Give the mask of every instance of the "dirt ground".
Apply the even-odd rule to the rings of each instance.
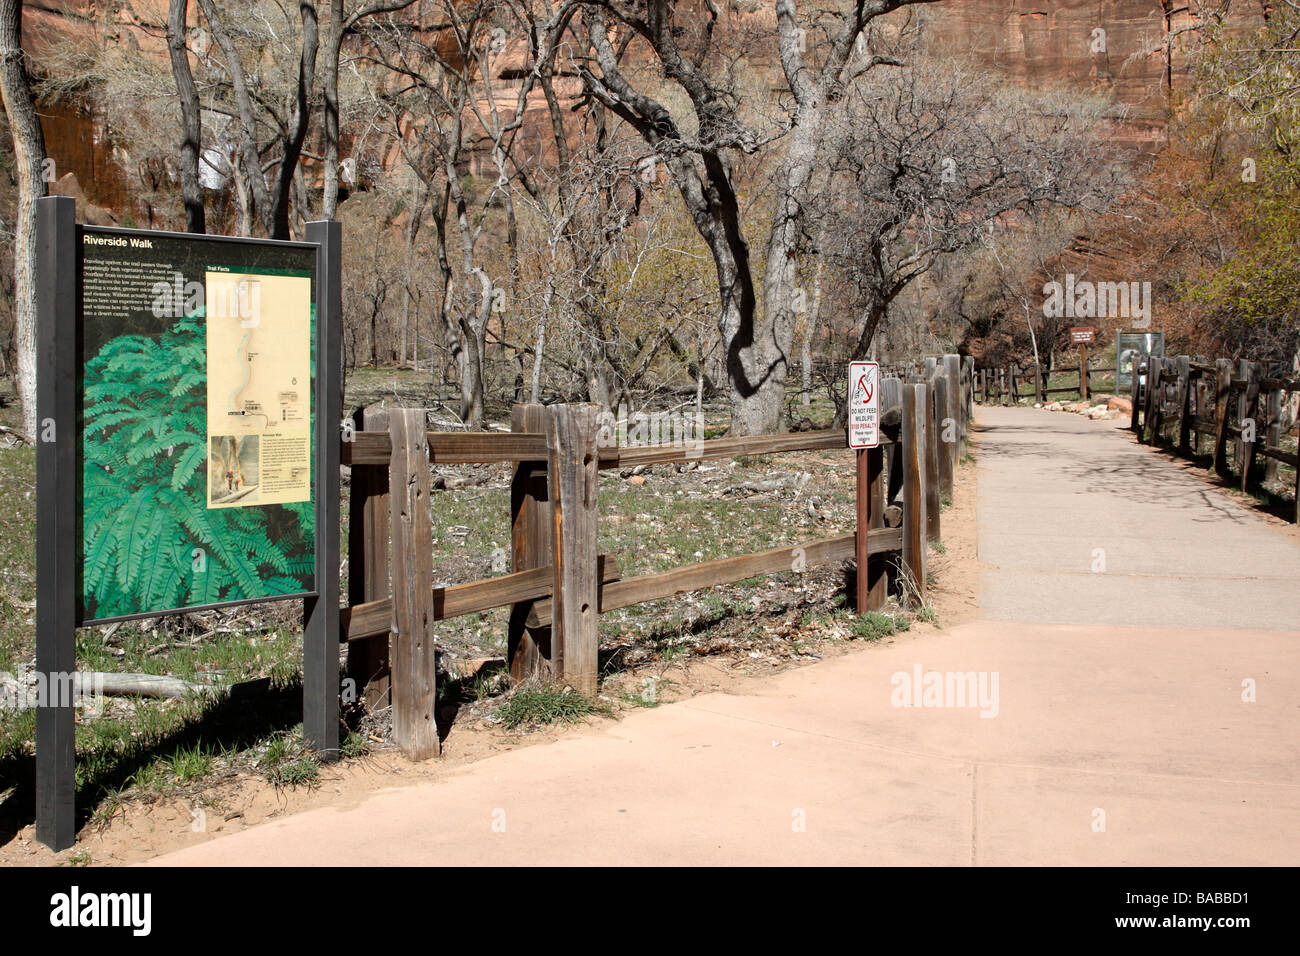
[[[510,731],[487,719],[483,703],[464,704],[445,738],[442,757],[413,764],[380,740],[370,754],[323,767],[318,782],[308,787],[278,788],[257,773],[233,768],[221,769],[191,794],[127,802],[105,827],[84,827],[75,846],[56,855],[35,841],[33,826],[25,827],[0,849],[0,865],[127,865],[311,808],[353,806],[374,790],[409,786],[455,773],[457,769],[499,752],[553,742],[574,726],[556,725]],[[629,701],[649,685],[659,705],[714,691],[739,695],[768,675],[842,654],[871,652],[876,648],[918,638],[975,619],[978,611],[976,552],[976,468],[971,460],[958,467],[951,506],[942,513],[943,551],[930,551],[932,621],[913,620],[909,630],[872,642],[852,640],[850,615],[819,617],[815,626],[807,625],[809,607],[829,599],[843,583],[838,567],[808,573],[803,600],[776,616],[757,613],[711,627],[705,651],[629,664],[603,683],[600,703],[607,713],[587,720],[617,720],[621,712],[638,705]],[[766,585],[762,586],[754,603],[759,605]],[[260,860],[260,865],[293,861]],[[787,455],[786,464],[800,465]]]

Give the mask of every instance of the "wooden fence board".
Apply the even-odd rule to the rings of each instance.
[[[903,392],[902,439],[904,489],[903,494],[903,535],[902,560],[910,575],[914,592],[908,596],[919,606],[925,602],[927,553],[925,474],[925,447],[927,443],[926,390],[925,385],[906,385]]]
[[[637,576],[602,585],[599,591],[598,606],[601,613],[616,609],[763,575],[793,570],[797,551],[802,551],[803,566],[808,567],[854,558],[856,534],[850,533],[799,545],[772,549],[762,552],[687,565],[660,573]],[[903,529],[882,529],[868,532],[868,550],[873,555],[902,549]],[[551,620],[551,601],[543,598],[534,604],[529,624],[542,626]]]
[[[391,561],[393,580],[403,583],[394,588],[392,620],[395,632],[392,660],[391,692],[394,740],[409,759],[420,760],[440,753],[440,740],[435,718],[436,696],[436,655],[432,625],[434,620],[432,594],[421,582],[432,581],[432,552],[431,481],[424,411],[403,409],[390,411],[390,431],[393,453],[390,461]]]
[[[594,697],[598,690],[598,622],[597,517],[599,480],[597,470],[598,407],[594,405],[555,405],[547,409],[548,475],[552,502],[554,583],[552,592],[553,618],[551,649],[555,677],[585,696]]]
[[[545,434],[535,433],[457,432],[430,432],[425,435],[430,461],[435,464],[464,464],[545,459]],[[391,451],[389,436],[380,432],[367,430],[356,432],[351,441],[344,443],[342,451],[342,463],[347,465],[370,464],[387,464]]]
[[[553,584],[552,551],[553,538],[550,495],[547,476],[546,455],[544,447],[535,459],[517,462],[512,477],[511,489],[512,571],[519,572],[540,568],[547,569],[545,596]],[[507,636],[507,659],[512,678],[518,682],[533,677],[546,678],[550,676],[550,628],[529,628],[526,623],[532,600],[543,595],[528,594],[513,598]],[[512,406],[512,430],[517,433],[545,433],[547,411],[541,404],[530,403]]]
[[[390,704],[390,648],[387,638],[391,625],[389,529],[390,525],[389,468],[386,460],[383,465],[354,465],[350,482],[348,592],[348,603],[353,606],[383,601],[386,606],[381,629],[375,632],[386,638],[354,643],[348,646],[347,670],[361,700],[373,711]],[[352,419],[357,431],[388,429],[388,411],[379,407],[357,409]],[[341,620],[340,637],[348,641],[348,621]]]

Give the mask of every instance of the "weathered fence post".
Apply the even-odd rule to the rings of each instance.
[[[941,538],[941,523],[939,461],[940,456],[938,439],[937,418],[939,409],[937,398],[937,375],[932,368],[925,387],[926,401],[926,419],[929,432],[929,439],[925,444],[925,449],[927,537],[930,542],[939,542]]]
[[[1279,388],[1274,388],[1267,391],[1266,408],[1266,447],[1277,449],[1280,445],[1282,434],[1281,424],[1282,414],[1283,390]],[[1278,461],[1271,457],[1266,457],[1264,475],[1265,484],[1275,481],[1277,477]]]
[[[915,588],[914,598],[918,607],[925,603],[926,585],[926,562],[927,542],[926,533],[925,444],[927,440],[926,404],[926,387],[922,385],[906,385],[903,390],[901,439],[904,484],[903,493],[903,544],[902,559]]]
[[[873,558],[869,555],[869,531],[884,527],[884,482],[883,477],[884,447],[857,450],[855,554],[855,606],[858,614],[883,607],[887,599],[887,576],[885,572],[884,554]]]
[[[512,549],[511,571],[519,572],[551,564],[553,533],[546,461],[519,461],[514,468],[511,487]],[[548,677],[551,658],[551,629],[549,625],[529,628],[526,622],[534,602],[526,601],[512,605],[508,628],[507,654],[511,676],[516,682],[535,676]],[[539,404],[523,404],[512,407],[512,431],[539,434],[546,433],[546,408]]]
[[[1295,515],[1294,519],[1297,524],[1300,524],[1300,461],[1297,461],[1297,465],[1295,469],[1295,482],[1294,493]]]
[[[546,431],[554,540],[552,550],[554,572],[551,650],[556,677],[585,696],[594,697],[598,690],[598,568],[597,563],[598,405],[572,405],[549,406]]]
[[[1232,385],[1231,380],[1231,361],[1227,359],[1219,359],[1215,361],[1216,369],[1216,397],[1215,438],[1213,466],[1217,474],[1226,478],[1230,473],[1227,462],[1228,409]]]
[[[1191,423],[1189,414],[1190,404],[1190,358],[1185,355],[1177,357],[1177,392],[1176,399],[1179,408],[1178,417],[1178,425],[1179,429],[1178,446],[1180,452],[1190,452]]]
[[[1081,400],[1087,401],[1089,398],[1089,389],[1086,345],[1081,345],[1080,351],[1079,374]]]
[[[1205,410],[1210,404],[1208,397],[1210,392],[1205,371],[1201,368],[1197,373],[1194,386],[1195,402],[1195,410],[1192,415],[1193,428],[1191,438],[1193,454],[1197,456],[1201,454],[1204,437],[1202,429],[1205,422]]]
[[[1251,474],[1257,459],[1257,450],[1259,438],[1260,370],[1258,363],[1244,363],[1246,374],[1246,385],[1243,397],[1243,413],[1239,417],[1238,426],[1242,429],[1240,433],[1242,450],[1241,463],[1241,490],[1246,491],[1251,481]],[[1246,440],[1248,428],[1250,441]]]
[[[1130,384],[1131,408],[1131,416],[1130,429],[1136,433],[1139,442],[1141,442],[1140,410],[1139,403],[1141,391],[1141,382],[1140,377],[1141,359],[1135,356],[1132,365]],[[1118,379],[1118,369],[1116,375]]]
[[[948,414],[951,418],[954,428],[951,434],[954,439],[952,451],[954,462],[954,471],[957,462],[966,454],[966,405],[962,377],[962,356],[954,354],[944,355],[945,373],[949,379]]]
[[[351,466],[348,550],[348,602],[353,605],[386,599],[390,595],[389,512],[389,466],[365,464]],[[389,634],[347,643],[347,672],[361,698],[372,712],[388,706],[390,693],[390,657]],[[389,431],[389,417],[386,409],[377,406],[357,409],[352,417],[356,431]]]
[[[949,450],[941,443],[944,431],[943,419],[947,416],[949,383],[946,375],[941,370],[934,379],[934,390],[935,414],[934,421],[939,493],[951,495],[953,487],[953,460]]]
[[[440,753],[440,744],[436,720],[436,655],[433,631],[431,477],[425,411],[409,409],[393,409],[388,417],[392,450],[390,469],[390,496],[392,551],[393,600],[395,629],[391,687],[394,740],[409,759],[420,760]]]
[[[1159,437],[1163,359],[1152,356],[1149,361],[1147,380],[1147,400],[1146,421],[1147,443],[1153,446],[1159,445]]]
[[[967,425],[974,416],[974,358],[970,355],[962,356],[961,364],[963,391],[963,443],[964,449],[968,444]]]
[[[880,415],[882,427],[896,428],[901,412],[903,383],[899,378],[890,376],[881,379]],[[884,500],[885,506],[893,501],[902,489],[902,451],[896,442],[888,445],[885,481],[886,485]]]
[[[1237,429],[1234,440],[1234,456],[1233,460],[1240,473],[1244,472],[1246,450],[1240,429],[1243,422],[1247,417],[1247,390],[1253,376],[1253,365],[1247,360],[1243,359],[1238,362],[1238,380],[1243,386],[1238,390],[1236,416]]]

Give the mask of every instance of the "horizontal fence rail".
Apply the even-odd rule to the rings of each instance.
[[[598,446],[598,468],[609,469],[799,451],[847,448],[847,434],[842,428],[784,435],[690,440],[662,445]],[[428,431],[426,436],[431,464],[486,464],[513,461],[544,460],[547,454],[546,435],[542,433],[442,432]],[[386,431],[353,431],[343,444],[342,465],[388,465],[392,452],[391,439]]]

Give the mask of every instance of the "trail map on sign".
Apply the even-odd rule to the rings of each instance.
[[[220,508],[308,501],[311,494],[310,378],[311,286],[309,274],[238,272],[213,266],[205,274],[206,300],[208,459],[208,508]]]

